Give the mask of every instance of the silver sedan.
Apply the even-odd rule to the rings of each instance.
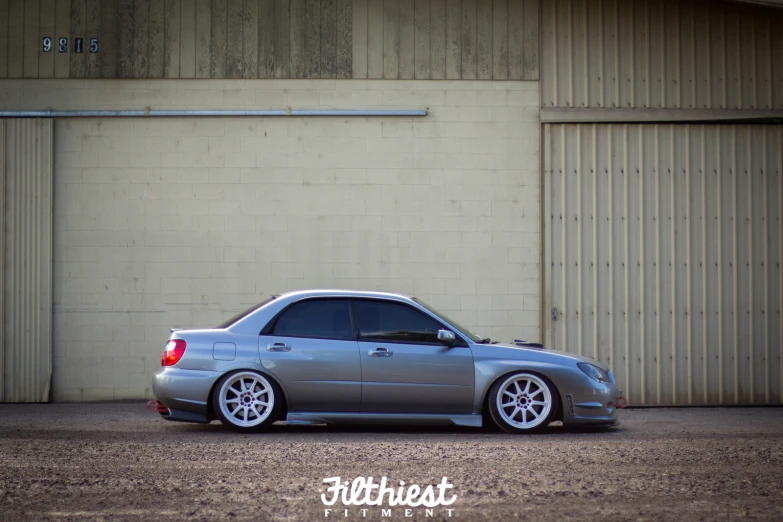
[[[416,298],[377,292],[313,290],[274,296],[212,329],[173,330],[162,356],[162,368],[154,375],[153,388],[161,415],[168,420],[205,423],[216,419],[238,431],[261,431],[280,419],[292,425],[344,423],[424,423],[481,427],[483,422],[493,422],[510,433],[538,432],[557,419],[566,424],[610,425],[617,422],[617,406],[621,394],[608,367],[590,358],[544,349],[541,345],[519,341],[504,344],[477,335]]]

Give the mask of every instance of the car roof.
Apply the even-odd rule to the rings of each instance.
[[[351,290],[331,289],[313,289],[311,290],[302,290],[287,292],[279,295],[278,298],[301,297],[331,296],[340,297],[359,297],[382,298],[393,298],[409,300],[413,297],[402,294],[374,291]]]

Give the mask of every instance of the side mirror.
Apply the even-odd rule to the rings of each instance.
[[[440,329],[437,333],[437,339],[442,342],[450,346],[454,344],[456,340],[456,336],[454,332],[447,330]]]

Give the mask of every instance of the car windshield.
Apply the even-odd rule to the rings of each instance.
[[[472,341],[477,343],[488,342],[488,340],[464,327],[449,317],[435,309],[420,299],[414,297],[413,300],[420,305],[447,322],[463,335]]]
[[[247,309],[233,316],[216,327],[218,329],[224,329],[229,327],[240,320],[253,312],[263,306],[274,300],[277,296],[275,295],[259,303],[254,305]]]

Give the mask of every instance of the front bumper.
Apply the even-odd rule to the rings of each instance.
[[[210,422],[208,404],[209,394],[214,384],[220,376],[220,372],[193,370],[186,370],[175,367],[164,367],[154,374],[153,381],[153,393],[158,401],[169,409],[169,415],[161,414],[165,419],[188,422]]]
[[[561,396],[563,403],[563,425],[587,425],[606,426],[618,424],[618,398],[622,396],[622,391],[613,383],[601,383],[590,380],[586,382],[572,383]]]

